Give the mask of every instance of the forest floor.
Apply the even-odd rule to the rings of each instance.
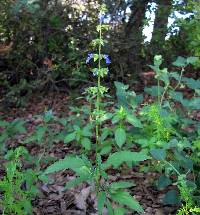
[[[72,171],[67,170],[50,175],[50,183],[38,182],[37,187],[39,188],[40,192],[39,196],[33,201],[33,210],[35,215],[97,215],[96,195],[92,192],[93,188],[87,184],[83,184],[75,188],[68,190],[64,190],[65,183],[75,178],[75,176]],[[35,126],[40,125],[42,122],[41,114],[42,116],[46,110],[52,110],[54,115],[58,117],[67,117],[71,115],[70,106],[77,106],[85,104],[82,100],[75,100],[79,95],[77,94],[69,95],[65,93],[49,93],[45,95],[33,95],[25,107],[15,108],[6,108],[5,104],[0,103],[0,118],[10,122],[17,119],[20,119],[26,122],[26,127],[27,133],[18,135],[14,141],[7,141],[7,148],[15,148],[19,146],[25,146],[31,155],[35,156],[43,153],[43,147],[36,143],[24,144],[24,140],[28,135],[33,133]],[[163,197],[166,192],[172,188],[172,186],[170,186],[166,189],[158,191],[155,185],[155,182],[159,175],[153,168],[152,171],[145,173],[136,168],[127,168],[124,165],[123,168],[119,170],[110,170],[110,182],[119,181],[125,179],[136,184],[134,187],[129,189],[129,191],[140,203],[144,209],[146,215],[175,215],[177,210],[177,206],[164,205],[162,202]],[[80,148],[75,144],[65,144],[61,141],[54,142],[45,155],[54,159],[55,160],[64,158],[68,154],[72,154],[80,152]],[[6,161],[0,156],[0,178],[2,178],[5,172],[3,165]],[[134,85],[134,90],[139,92],[143,91],[143,86],[140,82],[138,86]],[[200,121],[200,112],[194,112],[194,119]],[[41,169],[44,170],[49,164],[42,163]],[[151,98],[149,97],[144,98],[147,102],[151,102]],[[185,95],[190,97],[190,94],[186,90]],[[151,78],[145,77],[147,83]],[[60,129],[56,123],[55,125],[55,129]],[[24,168],[30,168],[26,164],[24,164]],[[138,214],[136,213],[128,213],[131,214]]]
[[[83,184],[73,189],[63,191],[65,186],[65,183],[75,177],[71,171],[68,170],[50,175],[51,183],[47,184],[40,182],[37,185],[40,191],[40,195],[33,201],[34,210],[34,214],[39,215],[73,215],[96,215],[97,213],[96,197],[92,191],[92,187],[87,184]],[[132,195],[138,200],[144,209],[146,215],[165,215],[176,214],[177,208],[167,205],[162,205],[162,199],[167,190],[158,191],[154,184],[155,180],[158,178],[159,174],[155,172],[141,173],[137,168],[129,169],[125,167],[121,170],[112,170],[110,173],[110,181],[118,181],[122,179],[135,182],[137,185],[129,190]],[[42,98],[38,96],[29,101],[29,102],[25,108],[15,108],[9,109],[2,108],[0,114],[5,120],[10,121],[17,119],[21,119],[27,121],[27,126],[26,128],[29,134],[33,131],[33,127],[41,123],[40,119],[34,117],[35,115],[42,114],[47,110],[52,109],[55,116],[66,116],[70,115],[69,106],[71,103],[71,97],[61,93],[57,94],[49,94]],[[49,156],[57,159],[64,158],[66,154],[77,152],[79,149],[76,145],[70,144],[65,144],[62,142],[56,142],[48,151]],[[43,149],[37,144],[32,143],[24,145],[32,156],[42,153]],[[8,142],[7,148],[16,147],[23,144],[24,134],[18,136],[14,142]],[[5,173],[1,164],[0,168],[1,176]],[[40,168],[45,169],[46,165],[45,164]],[[0,162],[2,165],[5,161],[1,160]],[[131,214],[138,214],[136,213],[128,213]]]

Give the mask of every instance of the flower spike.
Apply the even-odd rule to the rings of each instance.
[[[108,55],[104,54],[106,55],[103,56],[106,61],[106,64],[110,64],[111,62],[111,61]]]
[[[95,55],[92,53],[88,53],[88,58],[87,56],[86,63],[88,64],[93,57]]]
[[[98,17],[99,19],[100,24],[102,24],[104,22],[105,16],[104,14],[100,13]]]

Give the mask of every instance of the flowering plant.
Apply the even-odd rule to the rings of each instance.
[[[90,70],[97,79],[97,86],[93,86],[86,89],[86,91],[91,97],[96,99],[94,108],[91,113],[92,117],[90,117],[89,124],[82,129],[74,124],[74,131],[66,136],[65,141],[67,143],[75,140],[75,141],[80,142],[86,151],[92,151],[95,156],[89,158],[87,153],[76,156],[67,155],[64,159],[56,162],[47,168],[44,174],[48,174],[57,171],[65,169],[72,169],[78,177],[66,184],[66,188],[71,188],[83,182],[86,182],[92,184],[97,197],[97,204],[98,214],[102,214],[103,209],[106,208],[109,215],[114,215],[120,211],[120,215],[126,213],[127,209],[120,206],[125,205],[130,209],[137,211],[139,213],[143,212],[143,210],[139,203],[126,191],[122,190],[134,186],[134,183],[125,181],[111,182],[108,175],[107,171],[111,166],[115,169],[119,168],[119,166],[125,162],[128,163],[144,161],[149,158],[145,152],[133,152],[121,149],[126,142],[125,120],[137,127],[141,126],[135,118],[122,107],[114,113],[110,113],[103,109],[103,103],[102,99],[109,89],[101,85],[101,79],[105,77],[108,73],[108,67],[104,67],[101,65],[109,65],[111,62],[109,55],[105,54],[102,54],[102,49],[106,41],[103,38],[103,31],[110,27],[104,23],[106,10],[104,5],[100,7],[99,17],[99,22],[96,29],[99,35],[98,39],[93,39],[92,44],[97,53],[88,53],[86,61],[87,65],[93,61],[97,66]],[[108,141],[109,135],[115,136],[114,143],[109,146],[108,156],[105,162],[105,151]],[[113,126],[116,126],[115,132],[110,132],[110,130],[104,123],[105,121],[112,119]],[[92,146],[93,134],[90,129],[94,129],[95,136],[95,140]],[[112,202],[117,202],[117,208],[113,207]]]

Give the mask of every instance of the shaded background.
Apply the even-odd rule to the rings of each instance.
[[[151,69],[147,66],[152,63],[154,55],[160,54],[164,57],[166,66],[170,67],[171,62],[175,60],[177,56],[200,56],[200,28],[199,24],[200,14],[200,0],[100,0],[7,0],[0,0],[0,85],[1,95],[13,101],[17,98],[30,95],[34,92],[52,90],[62,91],[67,89],[74,89],[81,84],[91,84],[93,78],[90,73],[90,66],[85,64],[86,54],[92,50],[90,43],[92,39],[96,38],[97,10],[100,4],[105,3],[108,9],[106,16],[106,21],[111,26],[105,36],[108,41],[103,50],[110,55],[112,61],[109,76],[104,82],[111,83],[115,80],[119,80],[131,84],[141,80],[143,72],[147,72]],[[189,72],[196,74],[196,78],[200,77],[198,76],[198,64],[193,68],[189,68]]]

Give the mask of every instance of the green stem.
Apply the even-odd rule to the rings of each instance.
[[[185,71],[184,66],[181,70],[181,74],[178,82],[175,88],[174,87],[174,91],[178,88],[180,84],[182,79],[183,73]]]
[[[159,105],[160,101],[160,80],[158,78],[157,85],[158,86],[157,89],[158,90],[157,92],[158,96],[157,94],[158,102]]]
[[[97,94],[96,107],[97,111],[96,122],[96,146],[97,144],[96,149],[97,147],[100,143],[100,136],[99,138],[100,132],[99,133],[100,127],[99,119],[100,109],[101,95],[100,91],[101,83],[101,78],[99,74],[98,72],[98,79],[97,88],[98,86]],[[99,72],[101,68],[101,44],[99,44],[99,53],[98,66]],[[100,29],[100,33],[99,31],[100,37],[100,41],[102,36],[101,27]]]
[[[161,107],[164,99],[164,97],[169,87],[169,84],[166,85],[168,86],[166,86],[161,98],[160,105]]]
[[[165,163],[172,167],[173,171],[174,170],[180,177],[181,175],[177,169],[169,162],[164,160]]]
[[[98,76],[97,88],[98,87],[97,93],[96,108],[97,112],[96,121],[96,160],[97,176],[98,174],[99,176],[98,156],[98,147],[100,144],[100,124],[99,120],[100,116],[100,112],[101,94],[100,90],[101,86],[101,79],[100,75],[101,63],[101,43],[99,43],[98,52],[99,57],[98,60],[98,71],[99,69]],[[99,191],[100,181],[100,177],[98,176],[99,177],[96,180],[96,188],[97,194]],[[99,36],[100,42],[102,38],[102,33],[101,24],[100,22],[100,27]]]

